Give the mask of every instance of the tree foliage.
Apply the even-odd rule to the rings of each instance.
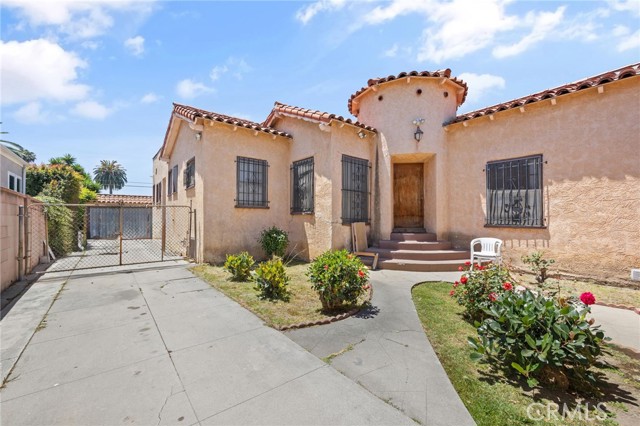
[[[101,160],[100,164],[94,168],[94,177],[96,182],[100,185],[102,189],[108,189],[110,194],[112,194],[114,189],[118,190],[124,187],[127,182],[126,170],[115,160]]]
[[[44,193],[45,195],[60,198],[64,203],[79,203],[81,189],[83,186],[84,177],[70,166],[66,165],[42,165],[28,165],[26,172],[27,176],[26,183],[26,194],[33,196],[37,196]]]

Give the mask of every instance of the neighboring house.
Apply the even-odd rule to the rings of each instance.
[[[6,146],[0,144],[0,186],[23,194],[25,193],[26,172],[27,162],[25,161]]]
[[[381,255],[383,269],[440,270],[456,268],[466,257],[470,239],[489,235],[504,240],[507,258],[519,264],[521,255],[542,249],[565,271],[605,279],[628,279],[630,268],[640,265],[640,164],[638,155],[640,148],[640,63],[459,116],[457,110],[467,97],[467,84],[451,75],[450,71],[412,72],[372,80],[348,99],[349,110],[359,121],[276,102],[264,123],[256,123],[175,103],[163,145],[154,158],[154,196],[157,204],[193,205],[198,246],[195,251],[197,260],[221,262],[226,254],[246,250],[260,256],[257,238],[261,230],[274,224],[290,233],[291,251],[306,259],[316,257],[325,250],[350,247],[350,222],[361,221],[369,223],[370,241]]]

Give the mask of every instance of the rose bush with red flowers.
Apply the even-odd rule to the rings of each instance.
[[[588,306],[594,304],[596,301],[595,296],[590,292],[584,292],[579,297],[581,302]]]
[[[490,263],[479,269],[475,269],[464,273],[459,281],[460,285],[453,285],[454,296],[459,304],[465,307],[464,316],[471,321],[480,321],[485,317],[484,309],[488,309],[493,302],[490,297],[491,294],[495,294],[495,300],[500,295],[507,290],[503,287],[505,283],[509,282],[510,278],[508,270],[501,266]]]
[[[345,249],[336,251],[328,251],[319,256],[310,264],[307,275],[312,283],[312,287],[318,294],[324,309],[329,310],[337,308],[343,305],[355,304],[360,296],[368,289],[368,270],[359,258],[351,255]]]
[[[511,283],[507,282],[505,282],[502,287],[505,291],[511,291],[513,289],[513,285]]]

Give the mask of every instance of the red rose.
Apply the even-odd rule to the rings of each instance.
[[[460,279],[460,281],[462,284],[466,284],[468,282],[468,278],[466,276],[462,276]]]
[[[491,293],[490,293],[488,297],[490,301],[495,302],[497,299],[497,294],[493,292]]]
[[[471,264],[471,262],[470,261],[466,261],[465,264],[466,266],[470,266]]]
[[[358,271],[358,275],[360,278],[364,278],[365,277],[365,273],[361,270]]]
[[[459,282],[457,281],[455,282],[454,282],[453,286],[454,288],[458,286],[459,284]]]
[[[477,267],[478,270],[483,270],[486,268],[480,264],[478,264]]]
[[[509,291],[513,289],[513,285],[511,283],[507,282],[505,282],[502,287],[503,287],[504,290]]]
[[[586,305],[591,305],[595,303],[596,301],[595,296],[590,292],[585,292],[580,295],[580,300]]]
[[[449,294],[451,295],[449,296],[454,296],[455,292],[454,290],[451,290]]]
[[[461,266],[459,266],[458,270],[461,271],[463,271],[465,269]]]

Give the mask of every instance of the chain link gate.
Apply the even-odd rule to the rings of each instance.
[[[193,210],[188,206],[174,206],[87,204],[52,204],[38,203],[29,206],[26,217],[27,223],[26,247],[28,257],[39,256],[44,261],[55,261],[47,271],[63,271],[176,260],[194,256],[195,247],[195,236],[193,232]],[[46,216],[45,221],[29,220],[42,215]]]

